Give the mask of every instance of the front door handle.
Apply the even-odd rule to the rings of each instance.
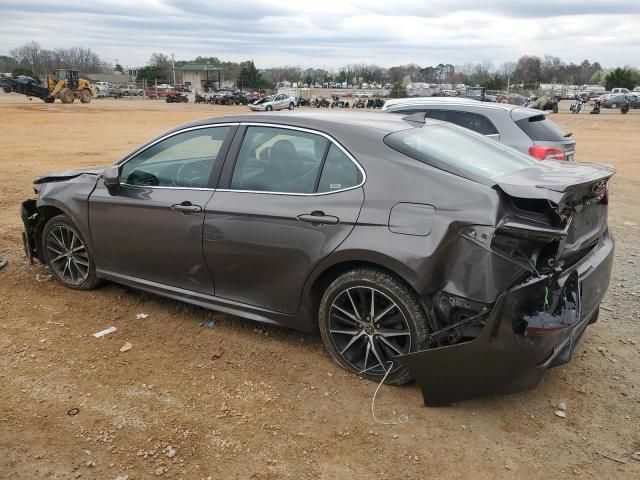
[[[180,212],[185,215],[202,212],[202,207],[198,205],[195,205],[188,201],[185,201],[179,204],[175,204],[171,206],[171,210]]]
[[[334,216],[329,215],[325,215],[323,211],[315,211],[309,214],[302,214],[297,217],[300,220],[309,223],[317,225],[334,225],[339,223],[339,218]]]

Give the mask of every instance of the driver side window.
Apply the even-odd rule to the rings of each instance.
[[[209,179],[218,159],[218,155],[231,127],[226,126],[197,129],[179,133],[159,142],[136,155],[124,164],[120,173],[121,183],[136,186],[180,187],[187,188],[205,188],[209,186]]]

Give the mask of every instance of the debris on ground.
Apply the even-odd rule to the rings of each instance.
[[[92,335],[96,338],[99,338],[117,331],[117,327],[113,326],[95,333]]]
[[[42,274],[36,274],[35,277],[38,282],[45,282],[49,281],[52,277],[51,273],[46,275]]]
[[[76,407],[73,407],[67,411],[67,414],[70,416],[74,416],[78,414],[80,410]]]
[[[640,461],[640,451],[636,452],[631,455],[631,458],[635,460]]]
[[[204,323],[204,326],[209,329],[211,329],[215,327],[215,323],[213,321],[209,321],[209,322]]]
[[[560,402],[558,405],[558,409],[562,411],[566,411],[566,403],[564,402]]]
[[[223,355],[225,351],[224,347],[220,346],[218,346],[212,351],[211,356],[212,359],[219,358]]]
[[[597,454],[603,457],[618,463],[624,464],[628,463],[626,461],[612,456],[598,451],[596,451]]]
[[[51,324],[59,326],[65,326],[64,322],[50,321],[50,320],[45,323],[50,324]]]
[[[165,455],[170,458],[173,458],[176,454],[176,450],[170,445],[168,445],[165,449]]]
[[[132,345],[130,342],[126,342],[120,349],[120,352],[126,352],[132,349]]]
[[[136,319],[146,319],[149,315],[145,313],[139,313],[136,315]]]
[[[1,269],[7,265],[7,259],[5,257],[1,256],[0,257],[0,269]]]
[[[564,418],[566,418],[566,413],[564,411],[560,410],[556,410],[554,413],[557,417]]]

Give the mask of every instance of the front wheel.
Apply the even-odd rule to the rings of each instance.
[[[267,111],[268,111],[268,112],[273,110],[272,106],[268,106],[264,109]]]
[[[333,359],[348,371],[373,381],[381,381],[387,372],[385,383],[399,385],[409,382],[411,377],[407,369],[395,361],[395,357],[426,348],[427,342],[427,318],[414,292],[400,280],[386,272],[369,268],[359,268],[345,273],[328,286],[320,303],[319,314],[319,326],[324,345]]]
[[[89,290],[100,284],[96,274],[94,258],[81,234],[72,221],[65,215],[59,215],[50,219],[44,227],[42,235],[42,250],[44,259],[58,280],[69,288],[81,290]]]

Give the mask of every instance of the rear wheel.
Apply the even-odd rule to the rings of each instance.
[[[81,103],[90,103],[92,98],[91,92],[90,91],[85,89],[80,93],[80,99]]]
[[[68,88],[64,88],[59,92],[59,97],[63,103],[68,104],[70,104],[74,102],[75,98],[74,92],[70,89]]]
[[[5,87],[2,87],[4,92],[8,94],[12,92],[12,88],[8,86],[3,86]]]
[[[385,383],[400,385],[412,380],[408,370],[395,361],[395,357],[425,348],[427,343],[427,318],[414,292],[402,282],[386,272],[369,268],[358,268],[343,274],[327,288],[320,303],[319,314],[320,332],[327,351],[336,362],[349,371],[370,380],[380,381],[389,370]]]
[[[288,109],[291,110],[295,109],[294,108],[294,104],[292,101],[289,105]]]
[[[96,275],[94,259],[85,241],[79,231],[67,215],[58,215],[47,222],[43,230],[42,239],[42,250],[44,259],[58,280],[69,288],[81,290],[88,290],[95,287],[100,283]]]
[[[46,103],[54,103],[55,99],[54,97],[50,96],[42,100]]]

